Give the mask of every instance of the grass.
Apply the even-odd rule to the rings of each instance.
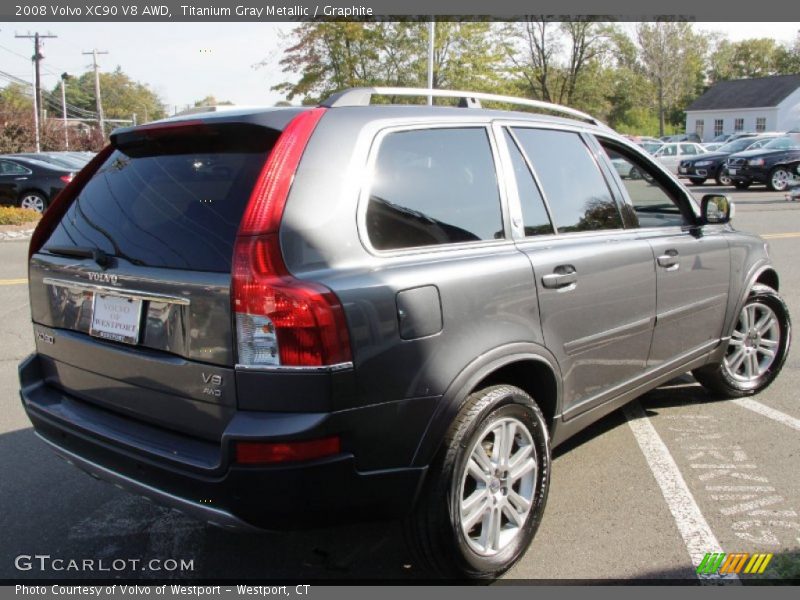
[[[761,579],[782,580],[791,580],[796,581],[800,580],[800,552],[795,551],[779,554],[776,553],[763,574],[757,577]]]
[[[36,222],[41,218],[41,214],[33,210],[14,207],[0,207],[0,225],[19,225]]]

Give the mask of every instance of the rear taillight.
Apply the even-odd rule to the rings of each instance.
[[[65,188],[61,190],[44,213],[32,235],[29,247],[29,259],[34,254],[39,251],[45,242],[50,236],[57,225],[61,220],[75,198],[84,186],[94,175],[113,152],[113,148],[109,145],[104,148],[74,177],[67,184]]]
[[[239,365],[247,366],[327,366],[351,361],[349,338],[343,309],[336,295],[323,285],[295,278],[288,271],[281,255],[278,230],[283,211],[296,170],[308,141],[325,109],[317,108],[302,113],[292,120],[278,139],[258,179],[245,212],[235,245],[232,274],[232,308],[235,315]]]
[[[67,184],[71,182],[72,181],[74,177],[74,173],[68,173],[70,174],[63,175],[58,178],[63,182]]]
[[[333,436],[328,438],[306,441],[272,442],[236,442],[235,447],[235,461],[240,464],[253,465],[305,461],[312,460],[335,455],[341,453],[341,445],[339,436]]]

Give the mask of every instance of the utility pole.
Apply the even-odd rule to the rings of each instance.
[[[65,141],[65,150],[69,150],[69,140],[67,118],[66,96],[65,93],[65,82],[70,76],[65,72],[61,74],[61,84],[62,106],[62,114],[64,131]]]
[[[34,120],[35,142],[35,150],[37,154],[41,151],[40,136],[39,108],[37,97],[36,90],[34,90],[33,99],[33,112]],[[34,66],[34,71],[36,70],[35,65]],[[32,65],[34,62],[32,60]]]
[[[57,36],[50,33],[46,34],[41,34],[37,32],[32,35],[29,33],[25,35],[14,34],[16,38],[29,39],[34,39],[34,54],[31,59],[34,63],[34,86],[35,106],[37,111],[35,120],[36,124],[36,134],[38,139],[40,135],[40,125],[43,121],[43,108],[41,84],[40,71],[40,62],[44,57],[41,51],[41,39],[56,38]],[[37,152],[39,151],[37,142]]]
[[[105,138],[104,118],[101,99],[100,83],[97,59],[97,54],[108,54],[108,51],[99,51],[95,48],[90,51],[81,53],[85,55],[92,55],[93,59],[93,67],[95,79],[96,107],[101,135]]]
[[[428,50],[428,60],[427,79],[428,89],[433,89],[434,52],[435,34],[435,21],[429,21]],[[427,102],[428,106],[433,104],[433,99],[432,95],[428,95]]]

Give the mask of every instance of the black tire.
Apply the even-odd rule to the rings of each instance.
[[[698,186],[702,185],[706,182],[706,178],[690,178],[690,181],[692,185],[696,185]]]
[[[446,434],[442,447],[432,464],[414,511],[407,519],[405,525],[406,539],[421,565],[429,568],[438,576],[462,578],[492,579],[506,571],[525,553],[540,524],[548,495],[551,457],[548,431],[544,417],[532,398],[519,388],[507,385],[497,385],[477,391],[470,395]],[[482,555],[474,550],[468,537],[478,527],[483,531],[485,520],[477,521],[466,535],[462,529],[461,502],[468,483],[467,464],[481,441],[486,439],[488,426],[504,420],[522,423],[532,442],[517,449],[531,447],[536,454],[525,459],[528,465],[532,457],[536,467],[530,491],[530,508],[508,543],[493,555]],[[486,486],[486,510],[480,510],[481,516],[494,510],[500,517],[501,529],[513,524],[503,512],[489,503],[509,492],[505,489]],[[513,435],[514,448],[525,432]],[[505,481],[511,476],[508,469]],[[508,490],[517,489],[509,485]]]
[[[716,183],[721,186],[729,186],[733,184],[733,183],[726,167],[720,167],[716,174],[715,179]]]
[[[786,167],[782,166],[775,166],[770,172],[767,181],[767,188],[772,191],[782,192],[789,188],[792,175]]]
[[[40,192],[33,190],[28,190],[20,194],[18,201],[18,206],[21,208],[26,208],[40,212],[44,212],[48,205],[48,198]]]
[[[736,180],[733,182],[736,189],[747,189],[751,186],[751,182],[746,181]]]
[[[771,384],[780,372],[787,356],[791,338],[791,324],[788,310],[784,302],[775,290],[762,284],[755,284],[742,308],[743,312],[749,306],[767,306],[776,318],[780,335],[775,352],[775,356],[764,372],[749,380],[745,380],[732,374],[731,369],[725,364],[725,360],[733,357],[737,351],[732,337],[725,352],[725,357],[721,362],[696,369],[693,374],[702,385],[717,396],[725,398],[737,398],[755,394],[763,390]],[[734,325],[735,330],[742,327],[742,312]],[[754,358],[758,361],[758,353],[753,349]]]

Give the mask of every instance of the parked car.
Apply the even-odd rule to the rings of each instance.
[[[724,142],[712,142],[708,143],[705,143],[701,144],[706,151],[708,152],[712,152],[724,145]]]
[[[684,142],[701,143],[702,141],[700,137],[697,133],[688,133],[686,134],[678,134],[666,136],[661,136],[660,140],[667,143]]]
[[[735,153],[750,149],[757,149],[771,141],[775,137],[767,135],[762,137],[750,137],[740,138],[727,143],[714,152],[709,152],[700,156],[679,161],[678,177],[688,178],[693,185],[703,185],[707,179],[713,178],[718,185],[733,185],[726,168],[726,162],[729,156]]]
[[[72,179],[74,175],[73,171],[52,164],[17,156],[1,155],[0,160],[0,204],[11,205],[43,212],[52,200]]]
[[[763,239],[731,228],[732,203],[725,195],[709,194],[700,202],[654,158],[586,113],[535,101],[469,92],[361,88],[338,93],[313,108],[289,107],[194,115],[113,131],[110,144],[85,168],[44,216],[29,245],[29,289],[36,351],[20,365],[21,398],[39,438],[70,463],[96,476],[222,527],[304,528],[348,518],[401,517],[420,562],[448,576],[495,577],[518,561],[538,530],[548,494],[552,448],[644,392],[688,371],[717,395],[747,396],[766,388],[780,372],[789,346],[789,316]],[[371,105],[374,95],[461,98],[458,106]],[[481,109],[480,100],[556,112],[559,116]],[[615,159],[641,170],[643,179],[620,179]]]
[[[75,171],[79,170],[85,166],[88,161],[76,158],[65,153],[50,153],[42,152],[40,153],[19,153],[8,155],[12,157],[16,157],[34,159],[46,163],[67,169]]]
[[[795,178],[787,189],[785,196],[787,201],[800,201],[800,160],[789,164],[787,164],[787,169],[791,172],[795,174]]]
[[[731,155],[727,160],[727,169],[735,186],[740,189],[745,189],[754,183],[765,184],[771,191],[785,191],[794,178],[794,173],[788,169],[787,165],[800,158],[800,134],[788,134],[773,139],[759,149],[749,150]]]
[[[682,143],[666,143],[653,154],[666,168],[677,175],[680,162],[689,158],[707,153],[700,144],[687,142]]]

